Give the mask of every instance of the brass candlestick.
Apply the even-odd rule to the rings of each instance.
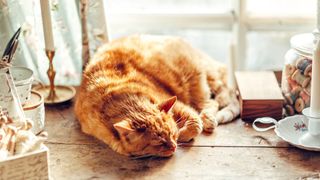
[[[49,67],[47,71],[47,73],[49,80],[49,86],[37,86],[33,89],[37,91],[45,97],[44,101],[46,105],[47,104],[56,104],[68,101],[72,99],[74,97],[75,93],[75,89],[71,86],[60,86],[62,85],[56,86],[54,83],[56,72],[53,65],[53,59],[55,54],[55,50],[46,50],[46,54],[48,58],[49,62]]]
[[[57,98],[56,94],[55,89],[54,81],[56,73],[53,66],[53,58],[55,54],[55,51],[47,50],[46,49],[46,54],[49,60],[49,67],[47,71],[47,74],[49,79],[50,85],[50,89],[48,97],[45,98],[49,101],[53,101]]]

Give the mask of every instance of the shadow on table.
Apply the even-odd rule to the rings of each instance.
[[[139,177],[144,178],[149,176],[160,171],[167,173],[175,173],[170,171],[170,169],[166,168],[166,164],[173,162],[184,152],[180,151],[185,151],[189,148],[179,148],[180,154],[177,151],[176,154],[169,158],[153,157],[134,159],[129,157],[123,156],[117,153],[112,150],[106,145],[101,142],[96,145],[92,145],[91,149],[85,148],[79,151],[81,152],[79,153],[88,154],[86,159],[84,155],[81,159],[81,163],[85,163],[91,170],[93,176],[100,177],[105,177],[117,179],[129,179],[134,178],[139,179]]]
[[[308,171],[314,172],[319,175],[320,167],[320,152],[304,150],[305,149],[300,149],[291,145],[290,145],[286,148],[279,148],[276,149],[279,156],[283,161],[286,161],[286,163],[290,163],[291,165],[298,166]],[[287,143],[283,141],[281,141],[277,143],[277,147],[284,147]]]

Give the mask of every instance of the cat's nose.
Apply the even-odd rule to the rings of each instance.
[[[174,143],[168,143],[167,146],[169,150],[175,151],[177,147],[178,146]]]
[[[171,150],[174,151],[175,151],[177,147],[178,146],[174,144],[171,146]]]

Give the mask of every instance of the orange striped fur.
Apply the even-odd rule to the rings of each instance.
[[[188,142],[203,131],[212,132],[218,123],[230,121],[239,114],[239,105],[234,93],[227,88],[226,81],[226,70],[224,66],[191,46],[179,38],[167,36],[135,35],[114,41],[102,46],[85,69],[82,82],[75,105],[75,111],[83,132],[94,136],[107,144],[118,153],[129,156],[171,156],[176,149],[177,141]],[[209,99],[213,93],[215,99]]]

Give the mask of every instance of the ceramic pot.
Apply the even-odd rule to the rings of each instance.
[[[30,99],[31,93],[31,89],[33,78],[33,72],[32,70],[25,67],[10,67],[11,72],[17,91],[21,104],[23,105]],[[1,70],[1,71],[5,71],[6,68],[2,69]]]
[[[19,96],[21,104],[23,105],[30,99],[31,93],[31,89],[33,78],[33,71],[30,69],[23,67],[11,67],[12,69],[12,76],[14,80],[15,85],[17,89],[17,92]]]
[[[31,91],[31,97],[26,103],[23,107],[24,112],[26,117],[31,119],[33,122],[33,126],[31,130],[34,134],[37,134],[44,130],[45,122],[45,117],[44,100],[41,94],[35,91]]]

